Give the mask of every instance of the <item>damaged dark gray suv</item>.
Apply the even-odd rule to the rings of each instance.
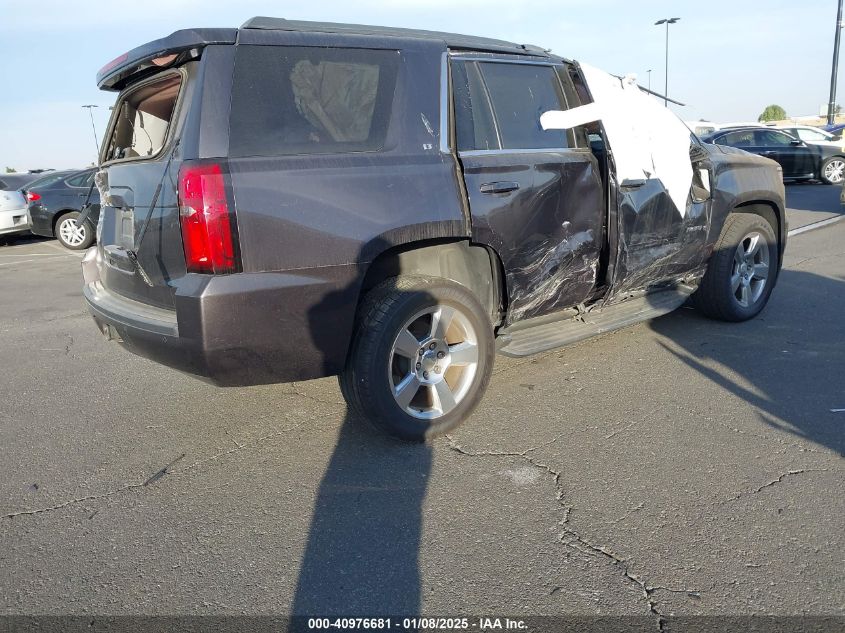
[[[778,165],[764,158],[699,142],[674,116],[628,77],[619,78],[530,46],[474,37],[412,30],[254,18],[238,29],[183,29],[116,58],[97,74],[100,88],[120,92],[103,145],[96,180],[102,199],[96,243],[83,260],[86,302],[103,334],[144,356],[224,386],[294,381],[339,374],[343,395],[358,414],[391,434],[416,441],[449,431],[472,412],[489,382],[495,352],[515,356],[534,354],[665,313],[691,299],[707,316],[734,321],[750,319],[763,309],[777,280],[785,244],[784,192]]]

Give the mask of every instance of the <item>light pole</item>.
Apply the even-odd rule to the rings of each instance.
[[[672,18],[662,19],[653,24],[658,25],[666,24],[665,49],[665,77],[664,100],[664,105],[668,108],[668,60],[669,56],[668,52],[669,48],[669,25],[677,23],[682,18],[676,17]]]
[[[836,88],[838,69],[838,62],[840,42],[840,36],[842,25],[843,0],[839,0],[838,5],[837,21],[836,25],[830,87],[830,94],[828,107],[827,120],[828,126],[834,123],[835,112]]]
[[[652,69],[648,69],[647,71],[648,79],[648,86],[649,92],[651,89],[651,77]]]
[[[92,108],[99,107],[94,104],[87,104],[80,106],[88,109],[91,121],[94,136],[95,144],[95,151],[97,156],[99,156],[99,144],[92,112]]]

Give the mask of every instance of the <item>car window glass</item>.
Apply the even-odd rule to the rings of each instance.
[[[476,62],[458,62],[452,64],[452,80],[454,100],[457,147],[459,151],[500,149],[500,145],[497,137],[491,109]]]
[[[68,174],[64,173],[65,174],[52,174],[38,179],[28,184],[25,188],[29,190],[40,187],[51,185],[65,177]]]
[[[87,187],[91,184],[93,177],[93,172],[83,172],[83,173],[75,175],[65,181],[69,186],[76,187]]]
[[[546,111],[567,109],[560,83],[553,67],[544,65],[483,62],[479,64],[492,104],[501,139],[503,149],[537,149],[570,147],[566,132],[558,130],[543,130],[540,125],[540,116]]]
[[[374,151],[382,148],[387,131],[400,59],[398,51],[307,47],[241,46],[237,53],[230,122],[230,152],[233,156],[272,155]]]
[[[799,139],[806,141],[823,141],[827,139],[822,133],[807,129],[797,129],[796,131]]]
[[[139,87],[126,95],[115,111],[113,127],[106,155],[106,160],[155,156],[163,148],[181,85],[181,75],[171,75],[159,81]]]
[[[755,144],[759,146],[789,146],[794,139],[788,135],[783,133],[770,130],[760,130],[755,132]]]
[[[753,131],[739,131],[728,133],[717,139],[715,143],[720,144],[741,147],[753,146],[755,142]]]

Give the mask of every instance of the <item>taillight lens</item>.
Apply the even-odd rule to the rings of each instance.
[[[34,192],[28,191],[27,193],[26,191],[26,196],[27,200],[32,202],[40,200],[41,198],[40,194]]]
[[[180,223],[187,268],[188,272],[220,274],[238,272],[239,264],[234,233],[234,218],[228,207],[223,172],[219,164],[185,165],[179,170],[179,193]]]

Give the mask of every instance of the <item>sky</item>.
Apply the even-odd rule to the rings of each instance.
[[[146,0],[132,3],[121,0],[0,0],[0,172],[6,166],[17,169],[82,167],[97,159],[89,112],[80,106],[92,103],[97,137],[102,139],[115,94],[98,90],[94,78],[99,68],[127,50],[185,27],[236,27],[257,14],[303,20],[346,22],[441,30],[540,45],[564,57],[585,62],[616,74],[636,73],[640,85],[648,85],[662,93],[664,84],[665,27],[653,25],[660,18],[681,17],[669,32],[669,96],[688,105],[672,108],[683,120],[754,121],[768,104],[780,104],[790,116],[813,115],[828,100],[837,0],[710,0],[706,2],[659,0],[561,0],[530,4],[515,0],[322,0],[308,3],[277,0]]]

